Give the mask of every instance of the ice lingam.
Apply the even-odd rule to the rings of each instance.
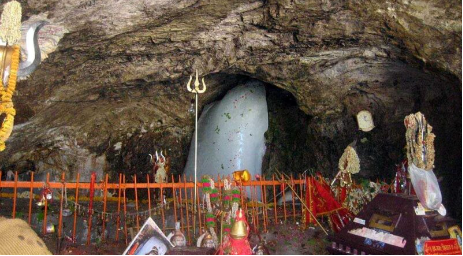
[[[265,86],[260,82],[256,81],[251,81],[229,90],[222,100],[210,104],[204,107],[198,122],[198,159],[197,176],[199,180],[204,175],[210,175],[215,179],[217,175],[224,176],[231,175],[234,171],[246,169],[250,172],[253,178],[256,174],[260,175],[262,170],[262,161],[265,151],[265,141],[264,134],[268,128],[268,115]],[[194,177],[194,139],[192,141],[184,173],[189,177]]]

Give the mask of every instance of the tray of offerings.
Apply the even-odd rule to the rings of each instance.
[[[417,197],[413,195],[397,194],[381,194],[376,196],[358,215],[339,232],[328,237],[332,244],[326,249],[333,254],[357,254],[361,255],[368,254],[416,254],[424,250],[424,240],[435,240],[442,241],[451,238],[448,229],[452,226],[456,224],[455,220],[448,217],[441,216],[437,211],[425,210],[421,205]]]

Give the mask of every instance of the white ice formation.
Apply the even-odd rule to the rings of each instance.
[[[246,169],[251,173],[254,180],[256,174],[261,175],[262,161],[265,151],[265,141],[264,134],[268,128],[268,114],[265,88],[261,82],[249,82],[245,84],[238,86],[230,90],[221,101],[215,102],[210,104],[205,107],[198,121],[198,157],[197,178],[199,182],[204,174],[210,174],[216,181],[217,175],[224,176],[231,175],[234,171],[239,170]],[[194,137],[193,137],[185,170],[186,177],[194,177]]]

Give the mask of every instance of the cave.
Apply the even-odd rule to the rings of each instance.
[[[265,1],[143,1],[95,0],[85,1],[47,0],[43,1],[20,1],[22,8],[22,60],[26,59],[26,28],[44,21],[37,30],[40,62],[31,73],[19,79],[12,99],[16,112],[13,129],[0,156],[1,180],[12,180],[8,171],[17,171],[20,179],[26,180],[33,171],[37,181],[44,181],[48,172],[52,181],[59,181],[63,171],[67,180],[75,182],[78,173],[82,182],[89,182],[92,172],[96,172],[96,179],[101,182],[108,173],[110,182],[117,183],[120,173],[127,175],[127,182],[132,182],[134,174],[142,184],[153,171],[152,157],[161,150],[168,159],[173,181],[180,181],[192,153],[195,131],[194,94],[187,91],[187,81],[197,70],[207,85],[207,90],[199,95],[198,118],[212,105],[226,98],[227,94],[242,85],[255,82],[264,88],[268,114],[268,128],[263,135],[265,149],[262,154],[260,175],[270,180],[277,170],[295,177],[320,174],[332,180],[338,172],[338,162],[347,146],[354,146],[360,161],[360,172],[352,177],[359,182],[363,180],[382,181],[391,184],[396,174],[396,168],[407,156],[404,117],[417,112],[423,113],[436,136],[434,172],[438,179],[447,215],[461,222],[462,147],[461,117],[462,95],[461,76],[461,2],[432,0],[408,2],[312,0],[292,1],[273,0]],[[359,129],[356,116],[363,109],[372,114],[375,128],[367,132]]]

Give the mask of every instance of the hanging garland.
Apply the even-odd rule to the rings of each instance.
[[[8,45],[3,47],[2,62],[1,68],[2,67],[0,79],[0,96],[1,100],[0,107],[0,115],[5,113],[5,118],[0,129],[0,151],[5,150],[5,142],[10,136],[12,132],[14,123],[14,117],[16,113],[12,99],[16,87],[17,73],[19,66],[20,47],[18,44],[21,37],[21,7],[19,3],[15,1],[12,1],[4,5],[4,9],[0,19],[0,39]],[[9,51],[12,51],[11,55],[10,72],[7,86],[3,85],[3,76],[8,64],[6,61],[7,55]],[[9,45],[13,45],[11,48]]]
[[[216,226],[216,222],[215,215],[212,213],[207,212],[205,218],[206,216],[206,227],[209,228],[214,228]]]
[[[213,188],[211,191],[210,198],[211,202],[214,203],[218,201],[219,197],[218,190],[217,188]]]
[[[232,191],[232,202],[239,203],[240,201],[240,192],[239,188],[237,188],[235,187]]]
[[[211,180],[210,177],[205,175],[205,177],[204,175],[201,181],[203,186],[203,193],[208,194],[212,193],[212,190],[210,180]]]
[[[213,211],[211,201],[217,201],[218,199],[218,190],[215,188],[213,179],[209,176],[206,175],[202,177],[204,198],[205,204],[207,208],[206,219],[206,226],[209,230],[209,232],[211,235],[213,239],[216,248],[218,245],[218,240],[217,235],[215,232],[214,228],[216,225],[216,217],[213,213]]]

